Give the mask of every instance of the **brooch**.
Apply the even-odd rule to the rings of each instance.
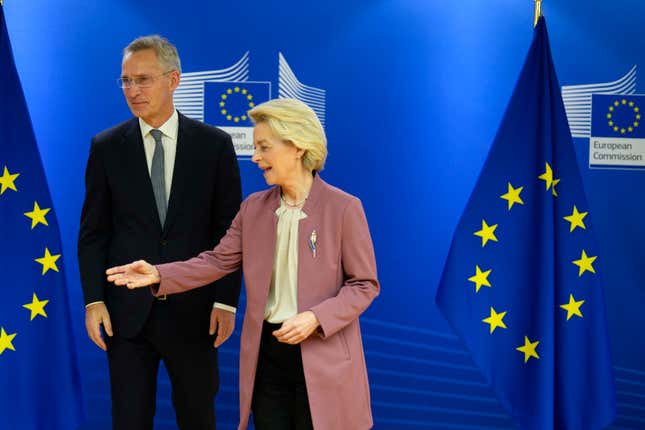
[[[309,245],[312,252],[313,257],[316,258],[317,250],[317,244],[316,246],[317,238],[317,233],[315,229],[311,232],[311,234],[309,240]]]

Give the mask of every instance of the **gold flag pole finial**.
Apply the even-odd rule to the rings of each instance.
[[[541,0],[535,0],[534,11],[534,27],[536,26],[541,15]]]

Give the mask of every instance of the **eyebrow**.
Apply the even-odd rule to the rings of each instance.
[[[141,74],[127,75],[125,74],[121,75],[121,78],[129,78],[146,77],[151,76],[151,74],[143,73],[145,74]]]

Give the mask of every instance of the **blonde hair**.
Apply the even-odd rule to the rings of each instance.
[[[255,124],[266,123],[275,135],[284,140],[290,142],[296,147],[304,150],[302,161],[305,168],[312,171],[322,171],[327,157],[327,143],[324,130],[315,112],[307,105],[296,99],[281,98],[271,100],[258,105],[252,109],[248,113]]]

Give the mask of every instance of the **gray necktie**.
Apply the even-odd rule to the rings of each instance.
[[[164,226],[167,210],[167,206],[165,182],[164,155],[164,151],[161,138],[162,133],[159,129],[154,129],[149,132],[153,137],[155,141],[155,147],[152,160],[151,175],[151,180],[159,217],[162,227]]]

